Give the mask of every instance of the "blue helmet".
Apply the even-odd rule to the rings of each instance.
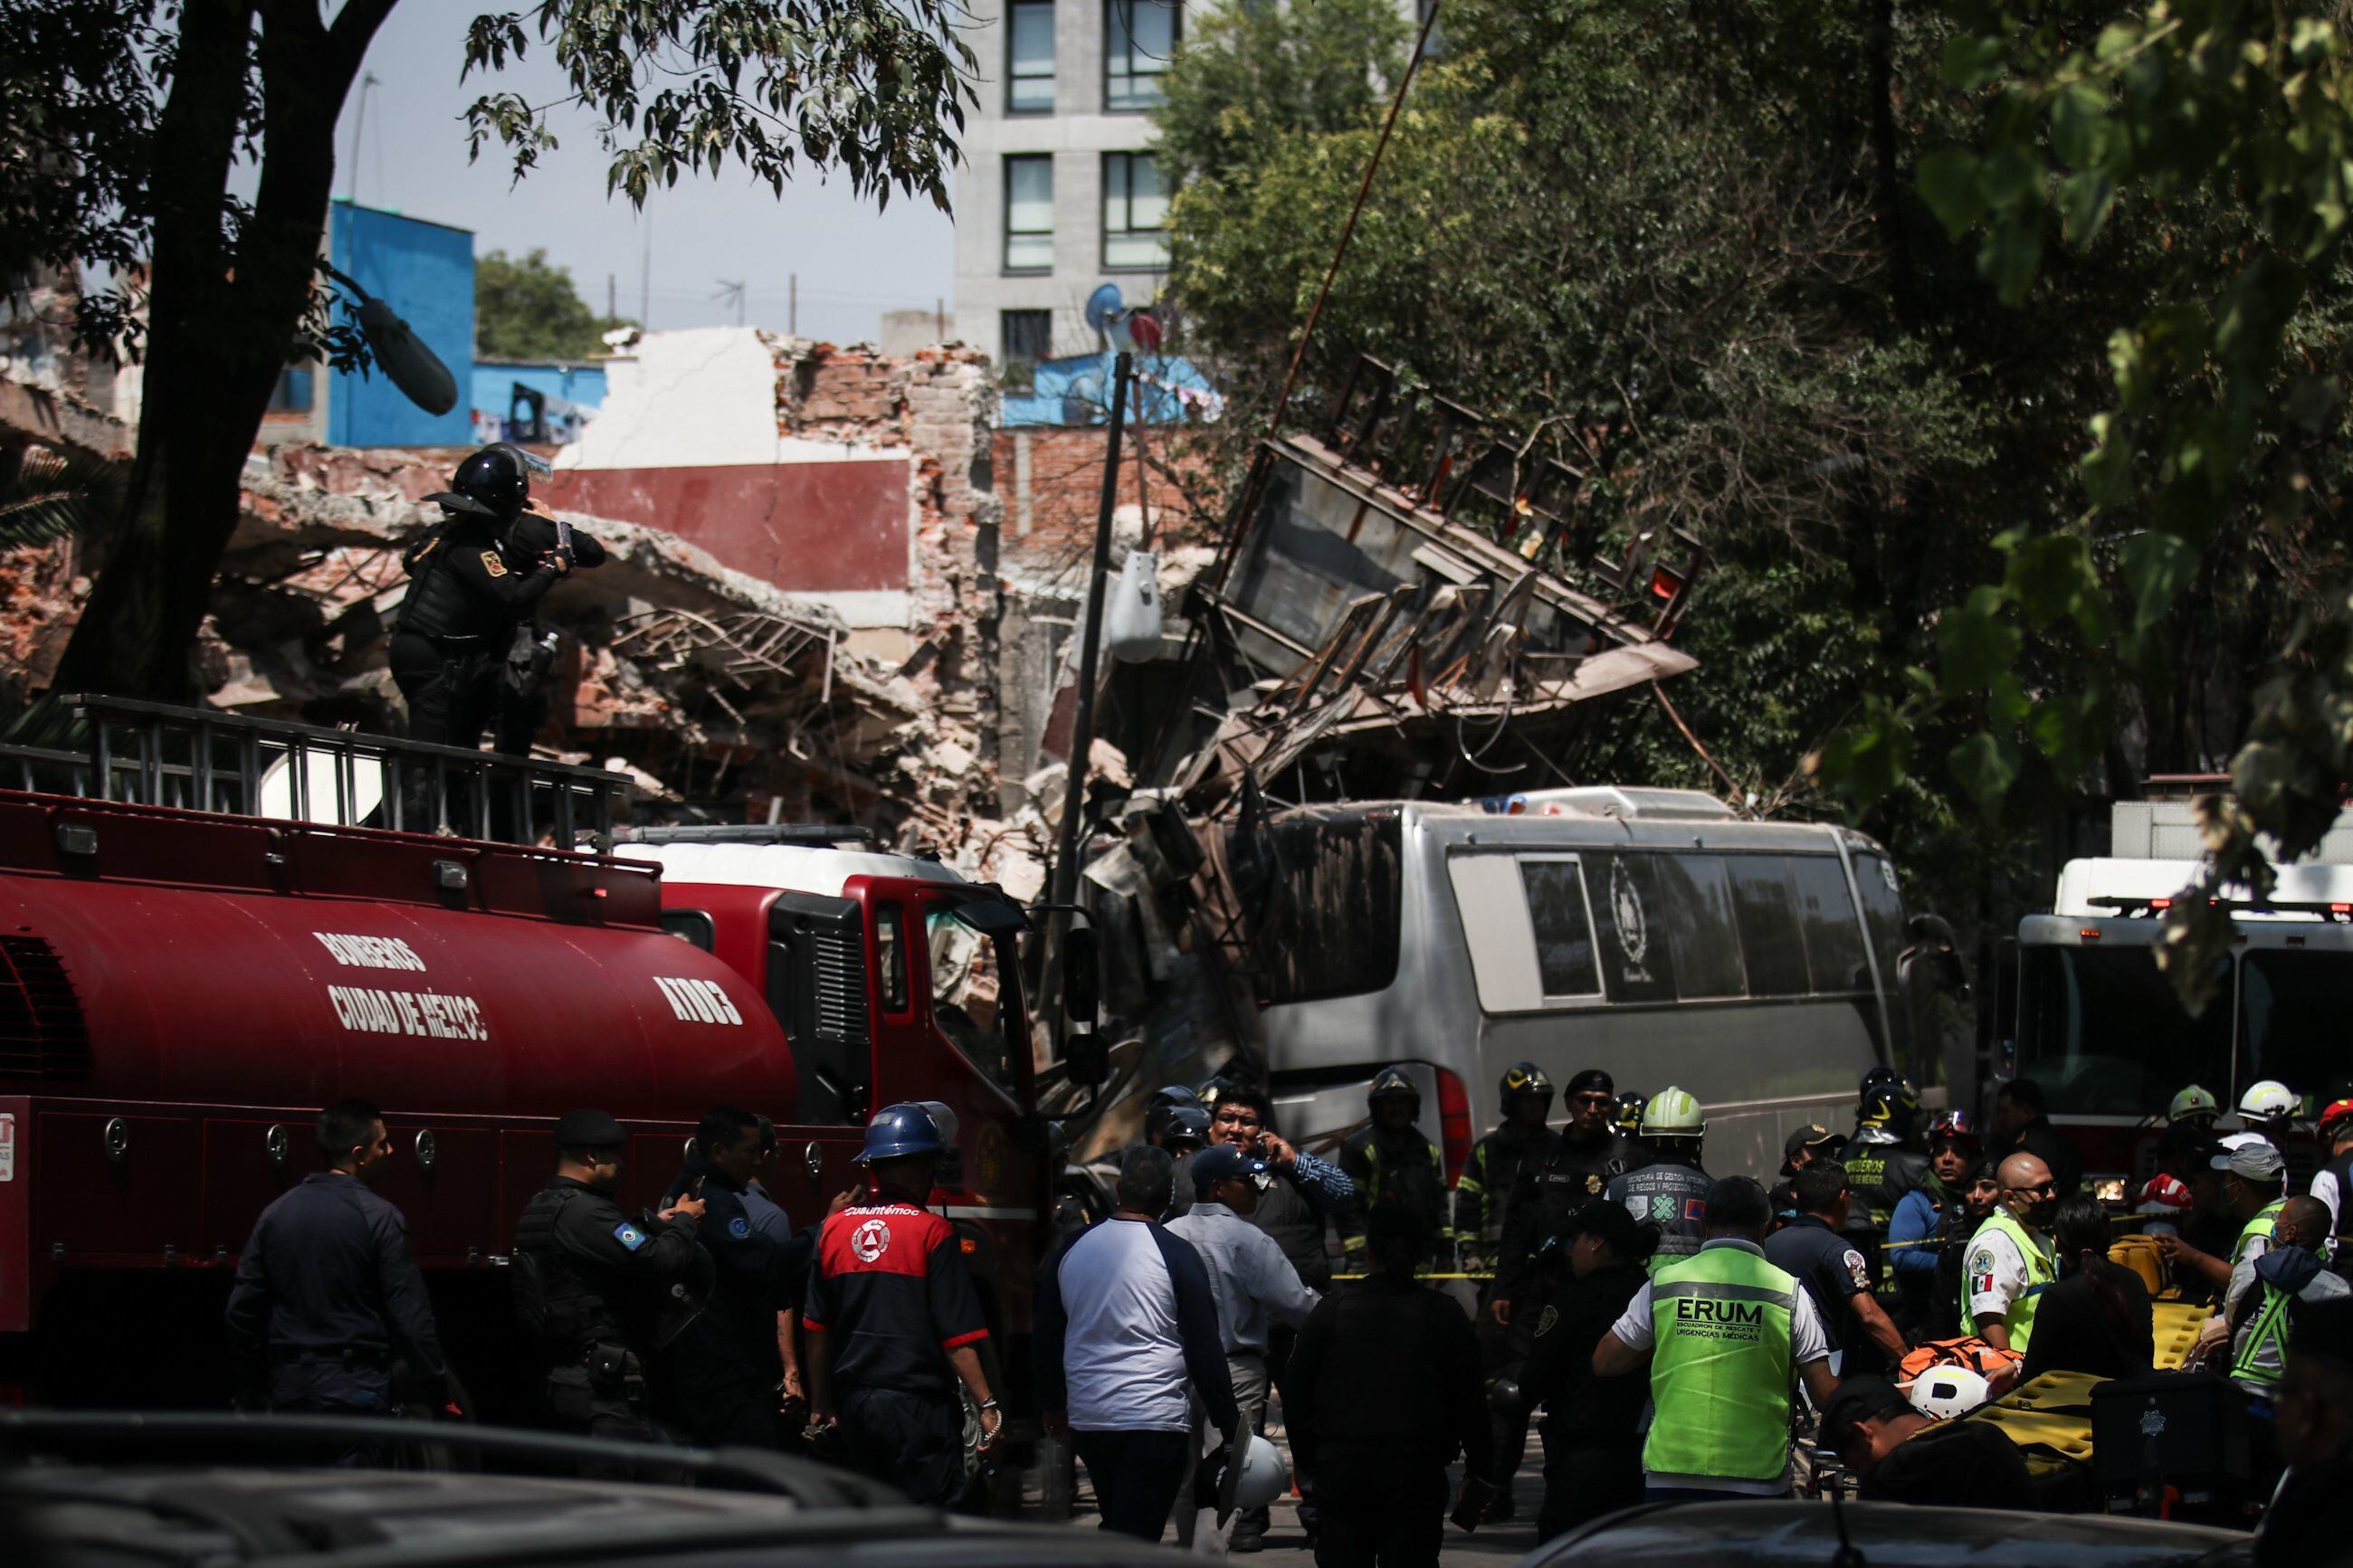
[[[863,1148],[851,1163],[860,1164],[905,1156],[938,1152],[943,1147],[943,1135],[932,1112],[922,1103],[903,1102],[885,1107],[873,1117],[866,1129]]]

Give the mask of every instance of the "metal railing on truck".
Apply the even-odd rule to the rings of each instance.
[[[383,735],[112,697],[78,696],[58,699],[82,734],[85,750],[0,744],[0,785],[104,800],[343,826],[433,833],[443,828],[478,840],[572,847],[583,831],[607,844],[615,827],[615,800],[631,786],[627,775],[598,769]]]

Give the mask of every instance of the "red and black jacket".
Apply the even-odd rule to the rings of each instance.
[[[809,1281],[803,1327],[830,1336],[832,1384],[841,1393],[866,1387],[920,1394],[950,1394],[958,1384],[946,1352],[988,1337],[980,1304],[963,1261],[958,1238],[947,1219],[888,1192],[877,1202],[849,1207],[826,1220]]]

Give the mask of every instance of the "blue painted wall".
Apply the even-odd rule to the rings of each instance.
[[[330,208],[330,260],[404,318],[421,340],[461,379],[471,363],[474,307],[473,235],[466,231],[336,199]],[[331,444],[353,447],[468,445],[472,439],[471,400],[462,395],[450,412],[436,417],[412,403],[378,370],[364,374],[331,372],[327,437]]]
[[[473,363],[470,393],[475,440],[485,442],[515,437],[516,433],[502,428],[512,410],[513,386],[520,382],[546,397],[545,414],[552,438],[560,441],[572,437],[584,416],[599,409],[607,390],[606,370],[600,365],[477,361]]]

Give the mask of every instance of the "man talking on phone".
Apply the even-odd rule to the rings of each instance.
[[[1320,1294],[1331,1289],[1332,1267],[1324,1238],[1331,1219],[1356,1202],[1356,1189],[1347,1174],[1332,1163],[1296,1149],[1275,1131],[1271,1100],[1261,1090],[1245,1086],[1226,1089],[1215,1098],[1210,1131],[1211,1146],[1229,1145],[1266,1164],[1274,1180],[1258,1197],[1256,1209],[1245,1217],[1276,1242],[1305,1286]],[[1261,1550],[1270,1511],[1261,1507],[1246,1510],[1236,1521],[1229,1550],[1241,1553]],[[1298,1331],[1278,1321],[1271,1327],[1265,1359],[1269,1382],[1278,1384],[1286,1370]],[[1309,1477],[1299,1472],[1301,1525],[1312,1538],[1315,1533],[1316,1517]]]

